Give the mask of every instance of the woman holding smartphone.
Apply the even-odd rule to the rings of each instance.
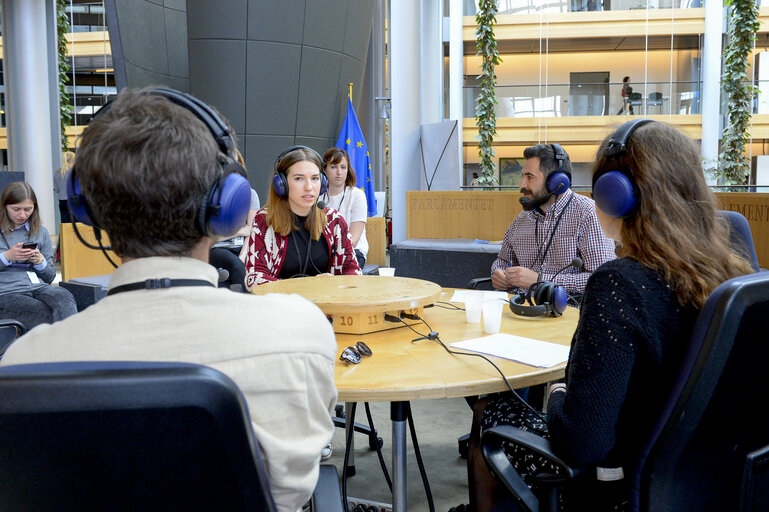
[[[21,182],[14,182],[5,187],[0,196],[0,287],[0,319],[11,319],[20,321],[28,330],[42,323],[51,323],[77,313],[75,299],[66,289],[49,285],[54,280],[56,273],[53,262],[51,240],[47,229],[41,224],[36,197],[33,189],[28,184]]]

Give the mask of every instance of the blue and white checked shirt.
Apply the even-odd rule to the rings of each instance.
[[[537,209],[529,211],[524,210],[516,217],[508,228],[498,257],[492,265],[491,272],[513,266],[522,266],[540,273],[540,281],[549,281],[561,269],[569,264],[576,256],[583,260],[583,269],[569,267],[557,276],[554,282],[563,286],[569,295],[582,294],[590,274],[605,262],[615,258],[615,243],[605,236],[598,221],[594,200],[569,190],[559,196],[556,202],[546,209],[544,216]],[[552,238],[552,242],[543,256],[561,211],[563,215]]]

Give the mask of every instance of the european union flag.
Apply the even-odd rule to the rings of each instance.
[[[367,216],[372,217],[377,215],[377,209],[368,148],[351,101],[348,99],[347,111],[341,131],[335,147],[343,149],[349,154],[350,164],[354,170],[356,176],[357,186],[363,190],[367,201]]]

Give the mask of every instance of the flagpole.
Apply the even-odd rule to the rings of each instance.
[[[348,96],[351,101],[352,99],[352,92],[353,84],[351,81],[349,84],[348,82],[349,90],[349,94]]]

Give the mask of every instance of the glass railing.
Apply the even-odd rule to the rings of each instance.
[[[71,125],[86,125],[91,115],[100,109],[103,105],[117,94],[116,87],[82,86],[77,88],[88,87],[89,93],[79,92],[73,96],[72,88],[68,86],[68,92],[73,103],[75,118]],[[0,86],[0,127],[5,127],[5,103],[4,92],[2,92],[2,86]]]
[[[629,97],[622,97],[623,83],[595,83],[536,85],[496,86],[496,97],[497,101],[496,114],[498,118],[519,118],[616,115],[659,115],[700,114],[700,82],[648,82],[632,84],[633,91]],[[463,92],[465,117],[474,117],[476,100],[481,89],[477,87],[464,87]],[[769,110],[769,96],[766,103]]]
[[[647,9],[694,8],[704,7],[704,0],[498,0],[498,15],[513,14],[529,14],[563,12],[612,11]],[[465,0],[464,15],[469,16],[475,16],[477,12],[477,2],[470,0]],[[763,0],[763,2],[769,2],[769,0]]]

